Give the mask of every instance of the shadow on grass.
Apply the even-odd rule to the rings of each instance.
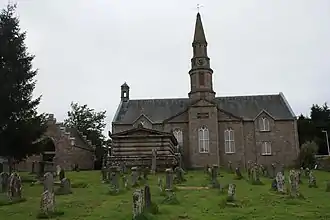
[[[3,198],[0,200],[0,206],[5,206],[21,203],[26,201],[26,199],[24,198],[17,199],[11,200],[7,199],[7,200]]]
[[[78,183],[73,183],[71,184],[71,188],[87,188],[88,186],[88,184],[83,182],[76,182]]]
[[[64,212],[58,211],[53,211],[55,212],[43,213],[38,213],[37,218],[38,219],[47,219],[56,218],[60,216],[64,215]]]

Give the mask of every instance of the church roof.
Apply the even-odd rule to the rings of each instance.
[[[278,94],[272,95],[237,96],[227,97],[216,97],[214,101],[218,106],[219,108],[236,116],[242,117],[245,120],[252,120],[263,110],[270,114],[275,120],[293,120],[295,116],[282,93]],[[130,100],[121,104],[115,117],[112,123],[125,124],[132,124],[142,113],[146,116],[154,123],[162,123],[163,121],[184,111],[189,107],[190,103],[189,98],[179,98],[177,99],[158,99]]]

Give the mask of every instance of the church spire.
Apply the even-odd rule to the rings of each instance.
[[[206,99],[211,100],[215,98],[215,93],[213,90],[213,84],[212,79],[213,71],[210,67],[210,60],[207,54],[207,43],[202,22],[200,13],[198,12],[197,14],[195,28],[194,37],[192,45],[193,49],[193,56],[191,60],[191,69],[189,72],[191,84],[191,90],[189,94],[190,99],[194,100],[199,99]]]
[[[202,23],[201,17],[199,12],[198,11],[197,15],[195,27],[195,31],[194,35],[193,46],[197,44],[203,44],[207,45],[206,39]]]

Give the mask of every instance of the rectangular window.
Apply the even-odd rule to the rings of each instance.
[[[271,146],[271,142],[264,141],[263,143],[262,141],[261,148],[262,146],[261,153],[263,155],[272,155]]]
[[[235,145],[234,134],[234,130],[230,129],[226,129],[228,130],[225,130],[224,134],[225,144],[225,152],[226,154],[230,154],[235,153]]]
[[[202,86],[206,85],[205,84],[205,77],[203,72],[199,73],[199,84]]]

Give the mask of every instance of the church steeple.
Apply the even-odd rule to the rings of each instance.
[[[194,100],[199,99],[206,99],[210,100],[214,99],[215,95],[213,88],[212,77],[213,71],[210,67],[210,60],[207,54],[207,43],[203,26],[200,13],[197,13],[195,28],[194,37],[192,45],[193,49],[193,57],[191,60],[191,70],[189,71],[191,86],[191,90],[189,93],[189,98]]]

